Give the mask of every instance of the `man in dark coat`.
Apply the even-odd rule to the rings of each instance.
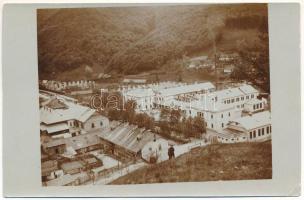
[[[168,153],[169,159],[175,158],[174,149],[175,148],[171,145],[169,149],[168,148]]]

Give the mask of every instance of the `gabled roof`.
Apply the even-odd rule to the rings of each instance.
[[[59,106],[58,108],[57,105],[58,101],[57,100],[55,107],[56,105],[56,109],[52,108],[52,105],[46,104],[40,108],[40,121],[43,123],[47,124],[51,124],[70,120],[78,120],[82,122],[84,122],[91,116],[96,112],[92,109],[81,105],[66,101],[64,102],[65,106],[63,107]]]
[[[247,84],[243,84],[243,85],[238,88],[244,93],[247,94],[255,93],[258,93],[258,89],[257,91],[252,85]]]
[[[215,89],[215,86],[210,82],[207,82],[203,83],[198,83],[186,85],[182,85],[177,87],[173,87],[161,89],[158,92],[165,96],[172,96],[187,93],[200,91],[205,90]]]
[[[67,109],[68,107],[62,100],[55,98],[56,99],[51,99],[44,104],[44,106],[46,106],[53,109]]]
[[[239,118],[231,121],[232,123],[236,123],[238,127],[239,126],[243,127],[247,130],[250,130],[259,127],[271,124],[271,113],[268,111],[262,111],[264,112],[259,112],[254,114]]]

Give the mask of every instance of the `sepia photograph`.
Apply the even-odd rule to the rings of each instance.
[[[37,32],[39,95],[40,134],[40,138],[41,186],[118,185],[193,182],[272,179],[272,134],[268,21],[268,4],[219,4],[159,5],[137,6],[127,6],[80,8],[58,8],[36,9]]]

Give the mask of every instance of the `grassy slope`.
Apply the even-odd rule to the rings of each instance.
[[[228,144],[219,144],[197,149],[174,160],[161,163],[160,164],[152,165],[136,171],[118,179],[110,184],[135,184],[152,183],[175,182],[189,182],[225,180],[238,180],[261,179],[272,179],[272,160],[271,143],[270,141],[262,143],[250,143]]]

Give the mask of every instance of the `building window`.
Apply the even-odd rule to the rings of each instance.
[[[225,99],[224,104],[226,104],[226,100]]]
[[[254,104],[253,107],[254,111],[256,108],[256,106]]]
[[[252,132],[250,132],[250,139],[252,139]]]
[[[81,128],[84,129],[84,124],[81,124]]]
[[[227,100],[228,105],[230,102],[230,100]]]
[[[222,129],[224,127],[224,123],[222,123]]]
[[[229,111],[228,115],[230,118],[231,115]]]
[[[261,134],[261,129],[258,129],[258,136],[262,135]]]
[[[262,135],[264,135],[264,128],[262,128]]]
[[[231,99],[231,103],[234,103],[234,99]]]
[[[270,126],[270,134],[272,131],[272,126]]]
[[[223,114],[221,114],[221,118],[223,118]]]
[[[91,125],[91,128],[94,128],[95,126],[95,124],[93,122]]]
[[[254,130],[253,133],[253,138],[256,138],[256,130]]]
[[[237,103],[239,100],[239,98],[236,98]]]
[[[269,127],[267,127],[266,130],[267,134],[269,134]]]
[[[262,103],[260,103],[260,108],[262,108]]]
[[[251,98],[254,98],[254,94],[253,95],[252,93]]]
[[[213,128],[213,124],[211,124],[211,128]]]
[[[244,99],[244,97],[241,97],[242,102]]]
[[[100,122],[100,126],[103,126],[103,122],[101,120]]]
[[[213,119],[213,114],[211,114],[211,119]]]
[[[246,99],[249,99],[249,96],[246,96]]]

